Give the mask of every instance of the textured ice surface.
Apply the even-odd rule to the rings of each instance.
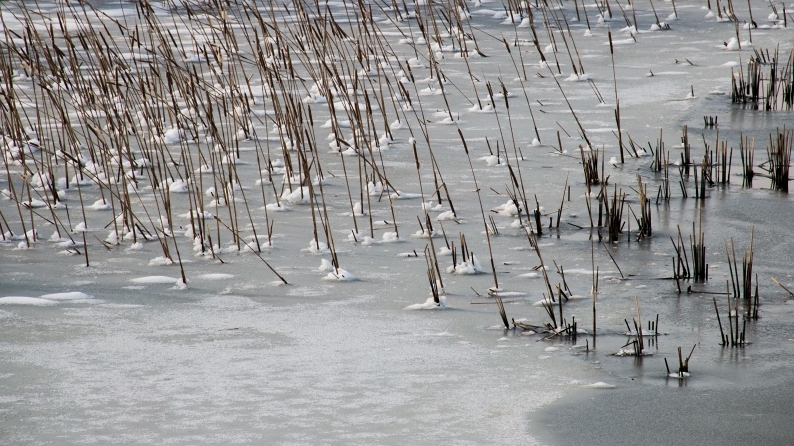
[[[256,59],[242,34],[240,10],[226,15],[240,45],[239,57],[209,42],[220,29],[220,14],[209,8],[186,27],[180,24],[192,2],[155,2],[154,16],[190,50],[174,56],[213,84],[214,54],[227,66],[251,68],[251,124],[257,140],[222,124],[221,132],[240,153],[221,153],[216,138],[201,130],[197,144],[205,157],[185,166],[182,149],[189,135],[165,117],[198,115],[182,96],[158,109],[165,122],[146,124],[128,137],[168,143],[170,179],[158,189],[137,168],[130,182],[132,205],[148,235],[101,210],[121,204],[89,177],[54,169],[54,180],[69,208],[55,208],[62,240],[26,242],[19,214],[45,235],[55,233],[42,182],[34,159],[14,161],[0,171],[4,240],[0,249],[0,439],[10,444],[200,444],[204,443],[383,444],[531,444],[534,413],[565,392],[577,394],[581,383],[611,382],[617,394],[631,381],[658,388],[667,384],[663,359],[675,358],[677,346],[698,344],[685,387],[662,390],[699,391],[710,376],[712,388],[755,385],[719,371],[764,370],[769,375],[790,377],[792,342],[787,341],[794,306],[765,278],[774,274],[790,287],[791,237],[790,217],[789,196],[768,192],[766,179],[757,178],[752,189],[741,189],[734,174],[731,186],[708,188],[708,200],[683,199],[674,182],[672,202],[652,206],[655,236],[638,244],[624,232],[620,243],[607,245],[627,278],[618,281],[618,271],[599,243],[605,232],[590,229],[578,151],[601,151],[610,185],[628,192],[631,212],[636,212],[637,175],[652,188],[662,183],[644,149],[620,166],[608,30],[612,30],[623,137],[644,146],[662,136],[674,164],[680,156],[680,130],[688,124],[696,163],[703,157],[702,141],[714,147],[718,129],[702,128],[703,116],[719,115],[719,137],[737,149],[740,135],[755,139],[759,164],[769,132],[788,123],[789,113],[754,112],[729,106],[731,70],[743,69],[754,48],[790,50],[791,31],[771,22],[753,31],[753,48],[745,46],[746,30],[734,41],[735,28],[682,1],[670,31],[646,32],[656,21],[648,5],[637,5],[638,26],[621,32],[623,17],[597,17],[589,4],[592,32],[567,1],[563,4],[585,73],[574,73],[555,25],[557,48],[542,65],[523,17],[508,18],[499,2],[468,2],[482,58],[468,44],[473,84],[460,53],[447,51],[453,40],[440,28],[443,44],[423,37],[412,21],[400,23],[407,34],[400,33],[375,2],[372,17],[406,70],[400,74],[396,59],[377,61],[396,68],[373,77],[372,67],[354,67],[371,91],[383,91],[385,110],[373,106],[379,152],[337,144],[347,157],[321,150],[323,183],[285,177],[284,147],[297,165],[296,143],[281,138],[271,102],[261,102],[269,89],[249,62]],[[669,236],[688,229],[700,214],[710,247],[734,236],[741,250],[755,224],[756,268],[761,278],[763,320],[747,325],[754,343],[740,351],[719,348],[711,300],[696,293],[678,296],[671,280]],[[591,330],[592,251],[599,271],[598,346],[589,339],[540,341],[533,331],[505,331],[488,289],[495,286],[490,251],[500,288],[514,290],[504,305],[508,316],[534,325],[549,321],[548,305],[532,306],[548,292],[539,269],[541,263],[526,237],[526,207],[533,210],[537,194],[545,233],[538,243],[552,284],[561,282],[552,260],[563,266],[574,299],[564,302],[564,319]],[[610,356],[626,343],[624,319],[634,316],[633,296],[639,296],[645,319],[659,312],[662,335],[644,358]],[[446,311],[405,311],[406,307],[438,308],[429,296],[425,246],[438,252]],[[296,98],[310,97],[315,136],[323,138],[331,124],[327,100],[308,84],[293,83]],[[21,109],[29,119],[52,114],[52,108],[36,110],[27,98],[42,91],[16,61],[12,68]],[[129,36],[110,64],[122,79],[136,74],[115,64],[137,60],[139,70],[164,59],[132,46]],[[87,118],[100,133],[106,127],[103,110],[91,109],[77,128],[87,173],[105,169],[90,160]],[[96,2],[122,25],[138,21],[135,3]],[[34,29],[44,34],[65,3],[39,2],[43,15],[31,14]],[[22,15],[1,10],[10,41],[25,45]],[[335,248],[341,271],[353,271],[361,280],[342,283],[329,279],[331,247]],[[446,98],[426,57],[427,41],[437,46]],[[688,426],[687,411],[703,407],[696,402],[667,412],[671,426]],[[701,288],[723,293],[728,267],[710,269],[712,280]],[[355,127],[337,106],[339,138],[355,142]],[[345,10],[357,3],[327,2],[345,32],[352,32]],[[513,203],[510,168],[527,192],[529,204]],[[165,190],[170,198],[173,235],[157,214]],[[498,230],[487,246],[477,190],[487,217],[493,217]],[[385,77],[411,94],[392,107]],[[288,3],[277,15],[280,26],[296,19],[297,11]],[[162,259],[182,260],[190,288],[178,290],[179,266]],[[239,176],[229,188],[212,177],[233,168]],[[462,264],[460,233],[479,262]],[[741,398],[749,408],[765,406],[766,400],[749,392]],[[205,86],[214,99],[229,98],[229,86]],[[234,210],[241,241],[222,225]],[[549,224],[562,198],[565,217],[559,229]],[[200,209],[186,191],[212,191]],[[588,148],[566,102],[575,110],[592,145]],[[213,241],[194,243],[201,220]],[[541,48],[550,46],[543,22],[536,19]],[[19,188],[22,213],[10,198],[10,180]],[[62,27],[82,36],[83,28],[67,16]],[[470,169],[457,129],[464,134],[474,163]],[[133,110],[135,102],[116,99],[113,110]],[[318,56],[294,47],[293,56],[307,62]],[[390,185],[378,180],[369,162],[383,169]],[[135,153],[142,168],[161,161]],[[268,249],[256,250],[255,237],[268,236]],[[277,280],[262,259],[284,275],[290,285]],[[106,181],[118,174],[115,163],[101,173]],[[38,128],[54,145],[56,128]],[[723,260],[718,248],[708,252],[709,263]],[[352,229],[362,236],[359,243],[344,242]],[[259,167],[257,156],[266,152],[273,162]],[[662,1],[660,16],[668,18],[673,8]],[[82,216],[77,186],[90,212]],[[250,113],[229,109],[244,123]],[[78,67],[87,79],[95,66]],[[67,85],[51,84],[48,91],[64,91]],[[509,111],[498,82],[505,82]],[[394,139],[381,136],[388,122]],[[571,198],[563,197],[568,173]],[[759,5],[756,20],[770,11]],[[422,169],[417,176],[414,144]],[[453,241],[459,268],[452,264]],[[408,64],[417,83],[409,83]]]

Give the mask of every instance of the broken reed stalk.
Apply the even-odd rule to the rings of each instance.
[[[784,290],[791,296],[794,297],[794,292],[793,292],[775,278],[771,276],[771,280],[776,284],[779,286]]]
[[[637,314],[637,318],[635,322],[634,322],[639,342],[639,349],[638,353],[642,354],[645,346],[642,329],[642,321],[638,297],[635,296],[635,303]]]
[[[682,348],[679,346],[677,349],[678,354],[679,366],[677,373],[678,378],[682,379],[687,376],[689,376],[689,363],[693,353],[697,345],[696,343],[692,348],[688,356],[684,360],[682,353]],[[665,364],[667,368],[668,376],[671,376],[668,363],[665,357]]]
[[[623,274],[622,271],[614,258],[612,254],[607,247],[602,241],[601,244],[618,270],[620,274],[622,279],[626,279],[625,278]]]
[[[752,281],[754,254],[753,248],[754,234],[754,225],[751,229],[750,242],[748,249],[744,253],[742,259],[742,296],[746,301],[752,298]]]
[[[565,183],[563,188],[563,192],[559,209],[558,208],[557,217],[556,228],[560,229],[559,228],[561,219],[561,214],[563,209],[565,198],[565,194],[568,187],[568,176],[569,172],[567,173],[566,174],[566,178]]]
[[[612,40],[611,31],[608,31],[608,35],[611,59],[612,63],[613,78],[616,104],[615,105],[615,118],[617,126],[618,137],[620,153],[620,161],[622,165],[624,162],[624,149],[622,137],[620,113],[619,97],[618,96],[617,83],[615,66],[613,42]]]
[[[489,250],[490,262],[491,264],[494,282],[494,288],[497,289],[499,288],[497,276],[491,243],[490,236],[485,218],[484,208],[482,204],[479,187],[477,184],[476,176],[474,173],[473,166],[467,145],[464,137],[460,128],[457,128],[458,132],[462,142],[468,160],[475,185],[475,189],[478,197],[478,201],[480,206],[483,223],[486,233],[486,238]]]
[[[596,346],[596,297],[598,293],[598,271],[595,265],[594,256],[594,242],[591,238],[591,251],[592,285],[591,291],[592,301],[593,327],[593,348],[597,347]]]
[[[502,300],[498,293],[495,293],[494,296],[497,304],[498,310],[504,325],[505,325],[505,329],[510,329],[509,324]]]
[[[573,294],[569,287],[567,283],[562,265],[557,265],[556,261],[552,260],[555,266],[556,271],[560,276],[563,282],[563,286],[565,291],[567,292],[567,296],[564,294],[562,295],[566,297],[566,301],[570,296],[574,295]]]

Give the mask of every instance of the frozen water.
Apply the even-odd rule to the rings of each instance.
[[[759,383],[736,378],[750,369],[791,389],[793,343],[787,341],[794,304],[767,278],[774,275],[791,288],[790,198],[759,177],[752,188],[741,188],[737,171],[739,135],[756,140],[756,162],[762,164],[769,133],[789,122],[790,112],[760,112],[730,105],[731,76],[759,49],[780,47],[781,60],[787,60],[792,34],[778,16],[757,28],[739,30],[687,2],[655,5],[671,29],[658,25],[649,5],[636,5],[637,23],[623,29],[624,17],[588,7],[591,31],[567,1],[564,9],[577,49],[569,56],[556,24],[546,31],[542,10],[532,5],[543,63],[526,16],[507,14],[500,3],[472,2],[454,14],[475,25],[421,36],[412,4],[394,11],[388,2],[372,2],[361,20],[374,33],[357,54],[358,29],[345,10],[359,10],[356,2],[326,2],[340,26],[327,34],[351,51],[317,55],[302,32],[277,37],[246,17],[256,10],[218,9],[206,2],[155,2],[152,16],[168,33],[150,35],[134,4],[100,0],[101,15],[69,14],[67,2],[39,2],[28,29],[18,4],[0,10],[10,44],[33,45],[17,36],[67,29],[84,36],[86,21],[106,24],[120,48],[99,54],[63,44],[63,36],[41,42],[78,52],[81,65],[31,68],[15,54],[2,88],[15,87],[23,142],[5,135],[0,143],[5,169],[1,169],[0,307],[0,437],[9,444],[117,443],[478,444],[535,444],[538,414],[556,399],[604,388],[641,388],[631,403],[598,410],[615,414],[658,390],[696,393],[704,389],[751,389]],[[649,168],[653,156],[642,147],[662,136],[674,164],[681,157],[681,126],[688,125],[696,164],[719,137],[736,150],[731,186],[709,186],[706,201],[691,198],[693,178],[681,175],[691,197],[683,199],[674,168],[671,203],[651,203],[654,236],[637,243],[635,219],[609,248],[622,275],[599,243],[606,230],[590,230],[588,199],[597,222],[599,188],[585,189],[578,152],[599,153],[611,186],[628,194],[626,216],[637,211],[637,175],[654,192],[664,178]],[[712,301],[696,291],[723,292],[729,268],[710,268],[711,280],[679,296],[672,281],[670,238],[702,217],[711,263],[725,261],[718,247],[733,236],[742,251],[753,226],[763,319],[747,323],[752,343],[740,351],[719,348]],[[546,334],[504,328],[488,289],[499,285],[509,321],[522,319],[542,330],[552,307],[540,268],[544,262],[553,287],[564,280],[552,261],[563,267],[571,298],[562,304],[565,321],[578,323],[578,339],[541,340]],[[661,330],[649,355],[638,359],[614,356],[626,342],[624,320],[634,316],[633,296],[639,296],[644,315],[660,314]],[[94,85],[97,66],[112,69],[114,82],[142,79],[151,68],[172,60],[178,63],[146,97],[154,103],[144,112],[140,90],[117,94],[115,85]],[[687,380],[667,379],[663,360],[677,357],[677,347],[698,344]],[[631,137],[640,152],[620,164],[611,55],[607,34],[611,29],[624,146]],[[671,426],[689,425],[692,413],[718,410],[691,402],[668,412]],[[64,135],[64,122],[36,94],[60,95],[75,134]],[[582,327],[591,331],[594,267],[599,268],[597,345]],[[302,15],[289,1],[275,12],[277,25],[285,31]],[[313,79],[306,66],[319,67],[318,59],[343,71],[339,79]],[[428,267],[440,273],[443,306],[429,298]],[[541,261],[526,234],[538,225],[531,212],[539,205]],[[750,392],[741,399],[748,408],[766,406],[767,400]],[[334,153],[312,149],[331,130]],[[301,132],[279,121],[301,111]],[[296,109],[275,106],[271,96],[294,98]],[[245,37],[259,32],[262,59]],[[780,422],[781,444],[790,443],[792,428]],[[703,128],[703,116],[720,116],[718,128]],[[272,85],[256,66],[284,76]],[[61,77],[74,75],[86,81],[84,90]],[[370,54],[376,43],[388,44],[389,54]],[[767,5],[757,5],[756,20],[772,12]],[[51,242],[35,237],[37,231],[56,234]],[[706,435],[693,433],[692,444],[707,443]],[[235,31],[236,47],[220,36]],[[499,234],[482,224],[492,216]],[[561,199],[565,218],[555,226]],[[463,240],[472,257],[462,262]],[[277,44],[288,38],[289,56]],[[358,243],[345,242],[354,227]],[[208,128],[210,108],[218,127]],[[738,4],[740,22],[750,19]],[[438,253],[425,259],[425,247]]]

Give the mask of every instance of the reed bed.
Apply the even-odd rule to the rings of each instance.
[[[776,47],[771,54],[769,50],[753,48],[754,53],[748,60],[746,70],[739,69],[739,73],[732,72],[732,80],[731,99],[733,103],[760,110],[792,110],[794,106],[794,72],[792,68],[794,61],[794,50],[789,51],[788,58],[780,54],[780,48]]]
[[[772,187],[776,190],[784,192],[788,192],[790,178],[789,173],[791,161],[792,149],[792,139],[794,132],[782,128],[773,139],[772,134],[767,149],[768,162],[759,167],[767,171],[772,182]]]
[[[593,237],[603,229],[611,245],[603,247],[623,280],[635,275],[618,267],[621,234],[631,241],[631,213],[636,224],[636,240],[647,244],[654,233],[654,221],[674,199],[670,176],[671,154],[660,133],[655,145],[647,143],[652,162],[640,165],[634,190],[633,175],[616,175],[610,195],[606,144],[594,148],[558,77],[566,65],[576,81],[586,81],[601,105],[605,103],[596,82],[587,75],[566,16],[552,4],[506,1],[504,12],[513,25],[514,36],[492,36],[475,25],[465,1],[428,2],[411,9],[404,3],[352,2],[339,8],[319,3],[265,4],[239,0],[187,3],[179,13],[161,16],[149,1],[131,2],[137,20],[121,21],[86,3],[62,3],[51,26],[27,26],[22,34],[5,28],[0,56],[0,133],[7,184],[0,216],[0,237],[18,242],[20,249],[35,247],[43,227],[51,228],[69,252],[88,268],[95,250],[112,252],[149,242],[158,247],[162,264],[179,266],[180,284],[186,288],[191,270],[184,260],[188,254],[225,266],[230,256],[252,253],[281,284],[289,284],[273,251],[275,230],[299,220],[280,217],[297,207],[312,253],[330,256],[330,276],[345,279],[343,239],[360,246],[406,241],[404,222],[417,221],[424,249],[414,246],[411,257],[424,256],[426,276],[434,304],[442,304],[445,275],[485,273],[471,248],[481,242],[460,231],[457,242],[449,240],[441,220],[465,224],[466,205],[461,206],[451,176],[456,174],[444,160],[465,156],[478,204],[493,283],[488,289],[504,327],[546,332],[544,338],[577,337],[579,322],[565,306],[574,297],[562,266],[553,261],[562,283],[551,284],[538,240],[567,233],[569,225],[590,233],[593,345],[595,349],[599,276]],[[533,150],[543,144],[525,82],[529,83],[525,55],[533,46],[547,71],[533,79],[558,89],[572,120],[567,124],[554,121],[567,137],[580,139],[579,158],[567,154],[559,130],[553,156],[582,165],[583,184],[566,175],[559,207],[546,214],[539,206],[560,189],[528,191],[529,166],[521,148],[523,103],[507,87],[522,91],[534,132]],[[543,275],[543,284],[532,290],[543,295],[546,323],[531,324],[507,318],[500,289],[496,241],[518,235]],[[765,110],[791,110],[794,96],[793,51],[783,63],[778,51],[755,50],[745,70],[733,74],[732,103]],[[718,116],[704,116],[703,158],[695,161],[687,125],[682,128],[679,174],[682,202],[693,185],[696,200],[707,201],[709,187],[730,188],[733,147],[719,139]],[[758,276],[753,269],[753,232],[739,271],[733,243],[724,242],[732,279],[727,285],[729,334],[725,335],[715,299],[722,345],[746,345],[738,320],[741,296],[746,321],[759,319]],[[740,136],[739,150],[745,187],[756,175],[770,176],[774,190],[788,192],[793,131],[784,128],[769,137],[766,163],[754,165],[755,140]],[[673,236],[672,278],[682,295],[681,280],[704,286],[709,278],[702,218],[688,239]],[[626,115],[621,116],[615,48],[609,31],[617,149],[608,169],[625,169],[624,151],[637,159],[648,153],[628,135]],[[487,57],[477,39],[496,39],[515,69],[513,84],[474,72],[468,58]],[[448,97],[460,93],[476,112],[493,114],[495,129],[482,140],[465,137]],[[590,227],[563,224],[563,210],[578,205],[571,200],[571,187],[584,187]],[[419,194],[406,194],[397,187],[408,182],[387,152],[401,143]],[[396,26],[413,57],[398,54],[380,28],[380,19]],[[505,168],[497,183],[485,184],[472,158],[480,150],[491,168]],[[638,357],[647,349],[638,300],[630,344]],[[461,146],[441,146],[433,125],[452,125]],[[445,73],[444,55],[463,58],[465,82]],[[485,213],[488,189],[510,201],[495,215]],[[636,4],[628,13],[617,3],[627,27],[637,27]],[[419,195],[422,211],[393,203]],[[612,18],[614,4],[596,2],[601,18]],[[20,21],[36,23],[34,10],[21,7]],[[692,351],[684,361],[679,347],[679,376],[687,372]],[[109,234],[95,242],[85,233],[101,229]],[[441,270],[439,256],[451,254],[451,268]],[[516,218],[517,224],[499,227],[499,216]],[[657,28],[669,30],[650,3]],[[658,336],[658,315],[645,332]],[[705,132],[717,132],[713,147],[706,143]],[[447,219],[429,213],[447,207]],[[110,210],[106,216],[91,216],[94,210]],[[581,14],[590,27],[584,2]],[[320,128],[330,133],[321,143]]]

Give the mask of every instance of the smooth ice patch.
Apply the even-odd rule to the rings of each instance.
[[[595,383],[583,385],[581,386],[582,388],[593,389],[613,389],[617,387],[614,385],[603,382],[597,382]]]
[[[176,284],[180,279],[172,277],[166,276],[146,276],[142,277],[130,279],[130,282],[138,284]]]
[[[205,280],[228,280],[232,279],[236,276],[232,274],[220,273],[210,273],[206,274],[203,274],[195,277],[198,279]]]

